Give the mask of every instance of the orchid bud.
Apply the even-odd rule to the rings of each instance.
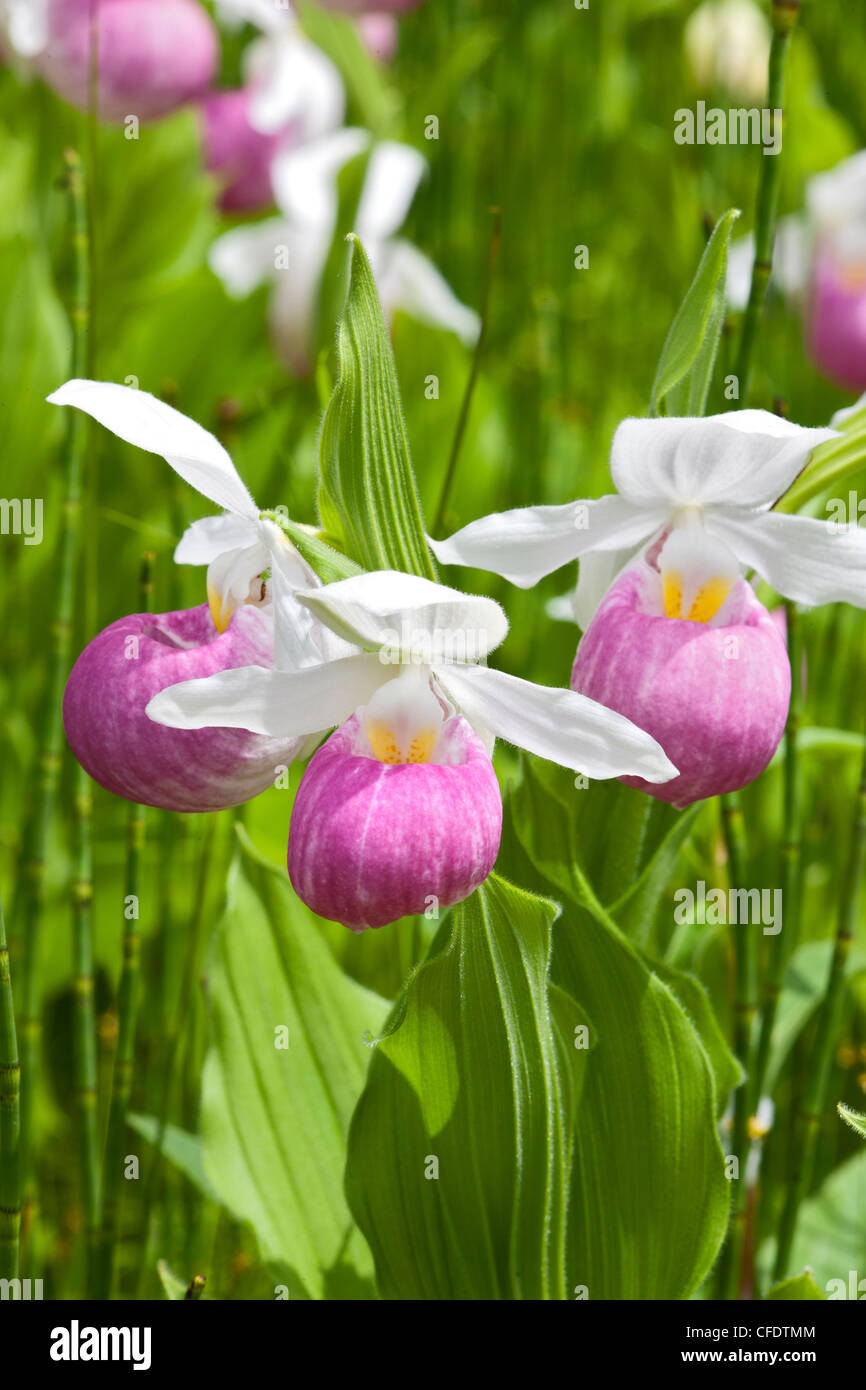
[[[254,94],[251,87],[213,92],[201,104],[203,141],[207,168],[218,176],[221,186],[219,205],[224,211],[235,213],[260,210],[272,205],[271,164],[285,132],[263,133],[250,124],[249,113]]]
[[[705,0],[691,15],[684,31],[685,56],[699,90],[706,91],[721,87],[748,100],[763,103],[766,98],[771,29],[761,9],[751,0]]]
[[[66,100],[81,109],[88,109],[91,28],[98,46],[98,93],[100,117],[107,121],[120,122],[133,115],[144,121],[160,118],[203,94],[212,82],[219,66],[219,42],[216,29],[204,6],[196,0],[94,0],[52,0],[48,15],[48,45],[39,60],[39,70],[46,81]]]
[[[462,901],[482,883],[495,864],[501,834],[502,806],[498,783],[488,752],[463,716],[447,715],[422,669],[412,668],[381,686],[366,705],[336,730],[310,761],[294,802],[288,845],[288,872],[297,894],[317,915],[340,922],[356,932],[384,925],[406,915],[435,912]]]
[[[757,777],[768,764],[784,732],[790,694],[790,669],[785,643],[778,628],[739,571],[729,548],[701,530],[675,529],[625,568],[606,594],[581,640],[572,672],[571,688],[621,713],[658,740],[680,774],[661,785],[628,776],[619,779],[681,809],[702,798],[739,789]]]
[[[357,22],[358,31],[364,45],[371,55],[385,63],[392,61],[396,54],[398,45],[398,23],[393,13],[370,12],[359,15]]]
[[[849,265],[829,254],[825,250],[817,256],[811,288],[807,334],[811,355],[820,368],[832,379],[857,391],[866,390],[866,257],[857,265]]]
[[[182,812],[214,811],[241,804],[273,784],[279,768],[287,766],[298,753],[305,740],[271,738],[234,728],[174,729],[155,722],[144,713],[151,698],[170,685],[238,667],[272,665],[273,624],[271,611],[254,607],[241,607],[224,633],[218,635],[206,605],[164,614],[135,614],[112,623],[88,644],[75,663],[66,687],[63,710],[66,735],[75,756],[91,777],[107,790],[135,802]]]

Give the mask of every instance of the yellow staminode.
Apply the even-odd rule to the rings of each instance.
[[[707,623],[715,616],[729,595],[739,575],[736,559],[724,544],[703,531],[691,528],[674,530],[664,545],[659,562],[662,579],[662,593],[665,617]]]
[[[389,765],[424,764],[432,760],[443,723],[443,709],[430,686],[429,673],[416,667],[411,667],[400,675],[384,683],[375,693],[364,710],[363,719],[365,730],[374,758]]]
[[[381,721],[370,720],[364,725],[375,757],[380,761],[393,765],[428,763],[431,759],[439,731],[433,726],[417,730],[411,738],[407,739],[391,726]]]
[[[223,595],[215,588],[209,585],[207,591],[208,600],[211,616],[217,631],[221,634],[225,631],[235,610],[233,605],[225,600]]]

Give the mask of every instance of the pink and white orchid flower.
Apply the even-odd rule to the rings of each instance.
[[[807,184],[805,213],[782,218],[778,226],[773,261],[772,282],[786,298],[803,307],[807,342],[813,360],[831,378],[856,391],[866,389],[866,151],[862,151],[814,178]],[[740,310],[747,303],[755,253],[754,238],[750,235],[734,243],[729,256],[727,295],[731,306]]]
[[[98,46],[98,94],[100,118],[118,123],[133,115],[141,120],[157,120],[201,96],[211,84],[219,66],[220,50],[218,32],[206,9],[196,0],[93,0],[52,0],[37,6],[37,27],[30,26],[29,39],[41,44],[36,54],[37,69],[46,82],[67,101],[85,111],[89,103],[91,35],[95,35]]]
[[[290,763],[303,749],[305,739],[271,739],[219,728],[190,734],[158,726],[145,715],[146,706],[164,686],[237,666],[280,664],[291,670],[329,658],[341,645],[293,596],[298,587],[308,591],[318,581],[275,521],[261,514],[220,442],[198,424],[148,393],[112,383],[72,380],[48,398],[51,403],[79,408],[126,442],[163,457],[182,478],[225,512],[192,523],[174,552],[177,563],[207,564],[208,604],[174,613],[134,615],[114,623],[86,646],[70,676],[63,706],[68,740],[81,764],[101,785],[132,800],[182,811],[211,810],[241,803],[273,783],[276,768]]]
[[[498,848],[501,808],[489,756],[494,735],[593,778],[633,774],[654,782],[672,778],[677,771],[653,738],[616,713],[572,691],[542,687],[481,664],[505,637],[508,622],[498,603],[396,571],[365,574],[296,594],[298,601],[351,647],[350,654],[292,673],[252,666],[165,689],[147,707],[151,717],[178,729],[193,730],[217,724],[273,737],[304,737],[324,725],[340,727],[311,760],[295,801],[288,850],[289,873],[298,894],[317,912],[361,931],[425,909],[432,897],[443,907],[465,898],[490,871]]]
[[[425,322],[457,334],[465,343],[475,342],[481,324],[477,314],[459,302],[437,269],[415,246],[395,234],[407,215],[427,162],[413,147],[393,142],[375,144],[364,129],[347,128],[297,149],[281,150],[271,167],[275,193],[282,216],[227,232],[211,248],[210,265],[231,295],[241,299],[265,282],[273,285],[270,309],[271,329],[282,359],[299,374],[311,370],[321,280],[337,228],[338,212],[337,174],[351,159],[370,150],[370,159],[354,226],[370,259],[384,311],[390,320],[398,308]]]
[[[618,494],[559,506],[532,507],[485,517],[431,547],[441,562],[488,569],[525,588],[574,559],[581,560],[574,612],[584,632],[572,675],[572,686],[620,711],[656,737],[680,770],[680,776],[660,789],[637,784],[678,805],[751,781],[769,761],[783,730],[789,690],[787,654],[775,626],[742,578],[743,568],[752,568],[786,597],[809,605],[843,600],[866,608],[866,533],[856,526],[831,528],[819,520],[776,513],[770,509],[797,477],[813,447],[836,434],[832,429],[805,429],[762,411],[747,410],[701,419],[625,420],[616,431],[610,464]]]

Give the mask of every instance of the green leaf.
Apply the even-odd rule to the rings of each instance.
[[[795,1267],[808,1266],[813,1272],[815,1282],[830,1300],[851,1297],[851,1271],[855,1272],[854,1285],[866,1277],[866,1224],[862,1218],[866,1208],[866,1149],[833,1170],[816,1194],[802,1204],[789,1264]],[[776,1243],[774,1237],[761,1246],[758,1263],[765,1277],[773,1265]],[[865,1285],[852,1296],[858,1299],[866,1290]]]
[[[299,11],[303,29],[312,41],[329,56],[339,69],[350,93],[359,110],[363,125],[379,136],[390,134],[399,105],[398,98],[387,82],[382,65],[376,62],[364,44],[352,16],[332,13],[321,4],[310,4],[305,0],[300,0]]]
[[[575,1029],[587,1025],[585,1017],[560,991],[550,991],[547,974],[555,906],[493,876],[454,913],[435,941],[430,958],[414,974],[384,1037],[378,1042],[366,1087],[352,1123],[346,1179],[348,1201],[373,1250],[380,1293],[388,1299],[561,1299],[569,1296],[564,1246],[571,1133],[588,1050],[579,1047]]]
[[[361,573],[361,567],[326,542],[314,528],[289,520],[278,513],[266,512],[262,515],[269,517],[277,523],[324,584],[334,582]]]
[[[201,1141],[198,1136],[170,1123],[165,1126],[161,1149],[165,1157],[189,1178],[195,1187],[209,1200],[220,1203],[221,1199],[208,1178],[204,1168]],[[134,1114],[128,1114],[127,1124],[154,1146],[159,1138],[159,1120],[157,1116]]]
[[[216,935],[208,977],[212,1044],[204,1065],[202,1105],[204,1168],[227,1208],[254,1228],[264,1259],[290,1268],[312,1298],[372,1297],[370,1254],[351,1218],[341,1191],[348,1122],[361,1091],[370,1057],[364,1035],[383,1026],[389,1005],[342,974],[320,935],[314,918],[294,897],[283,875],[264,865],[241,836],[242,851],[230,871],[226,909]]]
[[[854,1111],[841,1102],[837,1104],[837,1111],[840,1117],[861,1137],[866,1139],[866,1114]]]
[[[420,504],[410,461],[409,447],[392,350],[370,263],[357,237],[349,237],[352,247],[349,292],[337,336],[339,375],[323,421],[319,450],[320,475],[319,508],[324,530],[343,540],[346,552],[365,569],[392,568],[434,579],[437,575],[426,540]]]
[[[526,783],[508,796],[504,846],[509,868],[537,891],[544,891],[544,875],[553,861],[559,873],[563,855],[569,879],[561,918],[556,922],[551,977],[593,1020],[594,1049],[589,1059],[575,1132],[568,1247],[571,1284],[587,1286],[590,1298],[684,1298],[693,1293],[707,1273],[723,1239],[730,1200],[715,1115],[739,1073],[701,986],[691,977],[652,961],[626,937],[599,902],[583,864],[604,865],[604,854],[587,816],[587,791],[576,791],[574,816],[588,830],[588,853],[567,822],[562,799],[540,795],[537,768],[525,759]],[[611,839],[611,821],[602,830]]]
[[[663,414],[697,416],[703,414],[710,385],[725,312],[725,287],[728,247],[733,224],[740,214],[737,209],[729,209],[718,221],[703,254],[694,278],[674,319],[664,345],[652,390],[650,415]]]
[[[188,1285],[174,1274],[164,1259],[159,1259],[157,1263],[157,1272],[167,1299],[174,1301],[183,1301],[186,1297]]]
[[[798,1275],[787,1279],[774,1286],[766,1295],[766,1301],[825,1301],[825,1296],[815,1283],[810,1269],[806,1268]]]

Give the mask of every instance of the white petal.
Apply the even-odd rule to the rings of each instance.
[[[226,551],[254,544],[258,535],[258,528],[252,520],[229,513],[220,516],[206,517],[189,524],[174,552],[174,559],[177,564],[208,565]]]
[[[356,218],[356,230],[362,241],[388,239],[401,227],[406,217],[420,182],[427,168],[427,162],[422,154],[411,146],[390,141],[384,141],[375,145],[370,160]]]
[[[750,233],[731,242],[728,254],[726,276],[726,299],[730,307],[735,310],[744,310],[749,299],[755,254],[754,235]]]
[[[211,614],[215,626],[220,633],[225,631],[234,612],[249,599],[260,600],[261,586],[257,579],[267,567],[269,560],[268,549],[260,540],[253,545],[223,552],[210,562],[207,573],[207,591]]]
[[[437,667],[437,677],[471,721],[479,719],[497,735],[530,752],[596,779],[635,774],[653,782],[664,782],[678,774],[659,744],[625,717],[569,689],[540,686],[488,667],[451,664]]]
[[[239,27],[247,21],[265,32],[277,32],[295,20],[286,6],[277,7],[272,0],[216,0],[216,7],[221,21],[235,27]]]
[[[377,276],[377,285],[384,310],[389,321],[397,310],[401,310],[423,322],[454,333],[468,346],[474,345],[480,332],[481,322],[479,315],[459,300],[434,264],[415,247],[405,240],[393,240],[382,245]]]
[[[47,46],[50,34],[48,8],[47,0],[8,0],[6,23],[11,46],[20,57],[30,59],[37,57]]]
[[[725,540],[743,564],[752,567],[783,596],[810,606],[831,602],[847,602],[866,608],[866,530],[855,524],[839,525],[830,521],[775,513],[760,514],[747,518],[730,510],[712,513],[708,520],[708,529]]]
[[[286,229],[285,245],[288,253],[288,266],[277,274],[268,311],[270,329],[281,359],[295,373],[304,374],[312,370],[313,365],[320,286],[330,247],[330,234],[314,226]]]
[[[627,419],[619,425],[612,444],[611,471],[620,494],[634,502],[666,503],[672,508],[692,504],[711,506],[720,502],[750,508],[770,506],[787,490],[804,466],[812,449],[836,434],[828,428],[812,429],[796,425],[763,410],[741,410],[703,418]]]
[[[503,641],[509,625],[500,605],[488,597],[468,595],[423,578],[389,570],[363,574],[299,594],[298,598],[339,635],[367,649],[410,653],[430,664],[439,654],[447,657],[480,659]]]
[[[298,601],[298,591],[320,587],[317,577],[275,522],[267,520],[261,524],[269,546],[271,570],[269,589],[274,609],[274,665],[277,670],[298,671],[311,666],[358,653],[358,648],[346,642],[322,624],[309,608]]]
[[[319,733],[341,723],[369,699],[375,690],[393,672],[371,655],[361,655],[291,673],[255,666],[237,668],[168,687],[155,696],[146,707],[147,716],[156,722],[175,728],[231,727],[280,738]]]
[[[245,298],[261,285],[272,279],[277,274],[278,252],[287,244],[292,231],[283,218],[269,218],[251,226],[240,226],[224,234],[213,243],[208,254],[208,263],[212,271],[222,283],[227,293],[234,298]]]
[[[182,478],[206,497],[224,509],[254,519],[258,518],[258,510],[225,449],[213,435],[175,409],[146,392],[121,385],[83,380],[71,380],[47,398],[49,402],[81,409],[120,438],[144,450],[161,455]]]
[[[830,420],[831,427],[841,430],[847,421],[866,408],[866,394],[863,394],[853,405],[841,409],[834,413]]]
[[[777,225],[773,256],[771,281],[788,299],[794,299],[805,292],[809,283],[811,259],[811,240],[805,220],[799,214],[780,219]],[[728,255],[726,289],[727,300],[731,307],[738,310],[745,309],[749,298],[755,253],[754,235],[750,234],[732,243]]]
[[[637,545],[614,551],[591,551],[580,557],[577,586],[574,597],[574,612],[577,623],[585,631],[595,612],[616,577],[641,546]]]
[[[862,221],[866,215],[866,149],[843,161],[830,170],[812,178],[807,185],[806,203],[810,218],[822,230],[837,228],[847,223]]]
[[[636,506],[618,497],[611,495],[594,501],[580,501],[558,506],[536,506],[492,514],[470,523],[445,541],[427,540],[440,563],[469,566],[497,573],[522,589],[531,587],[541,579],[590,550],[624,549],[647,538],[666,516],[667,508]]]
[[[278,132],[292,124],[292,140],[305,141],[314,139],[339,126],[343,118],[345,103],[343,82],[335,66],[315,45],[288,27],[272,39],[265,39],[247,49],[247,77],[256,87],[249,114],[250,124],[263,134]]]
[[[297,148],[288,147],[276,155],[271,171],[275,199],[279,208],[294,225],[317,227],[330,240],[336,222],[338,207],[337,174],[347,162],[368,148],[371,138],[368,132],[357,128],[345,128]]]
[[[544,605],[544,610],[547,617],[553,621],[577,624],[575,604],[576,595],[573,589],[561,595],[548,599]]]

